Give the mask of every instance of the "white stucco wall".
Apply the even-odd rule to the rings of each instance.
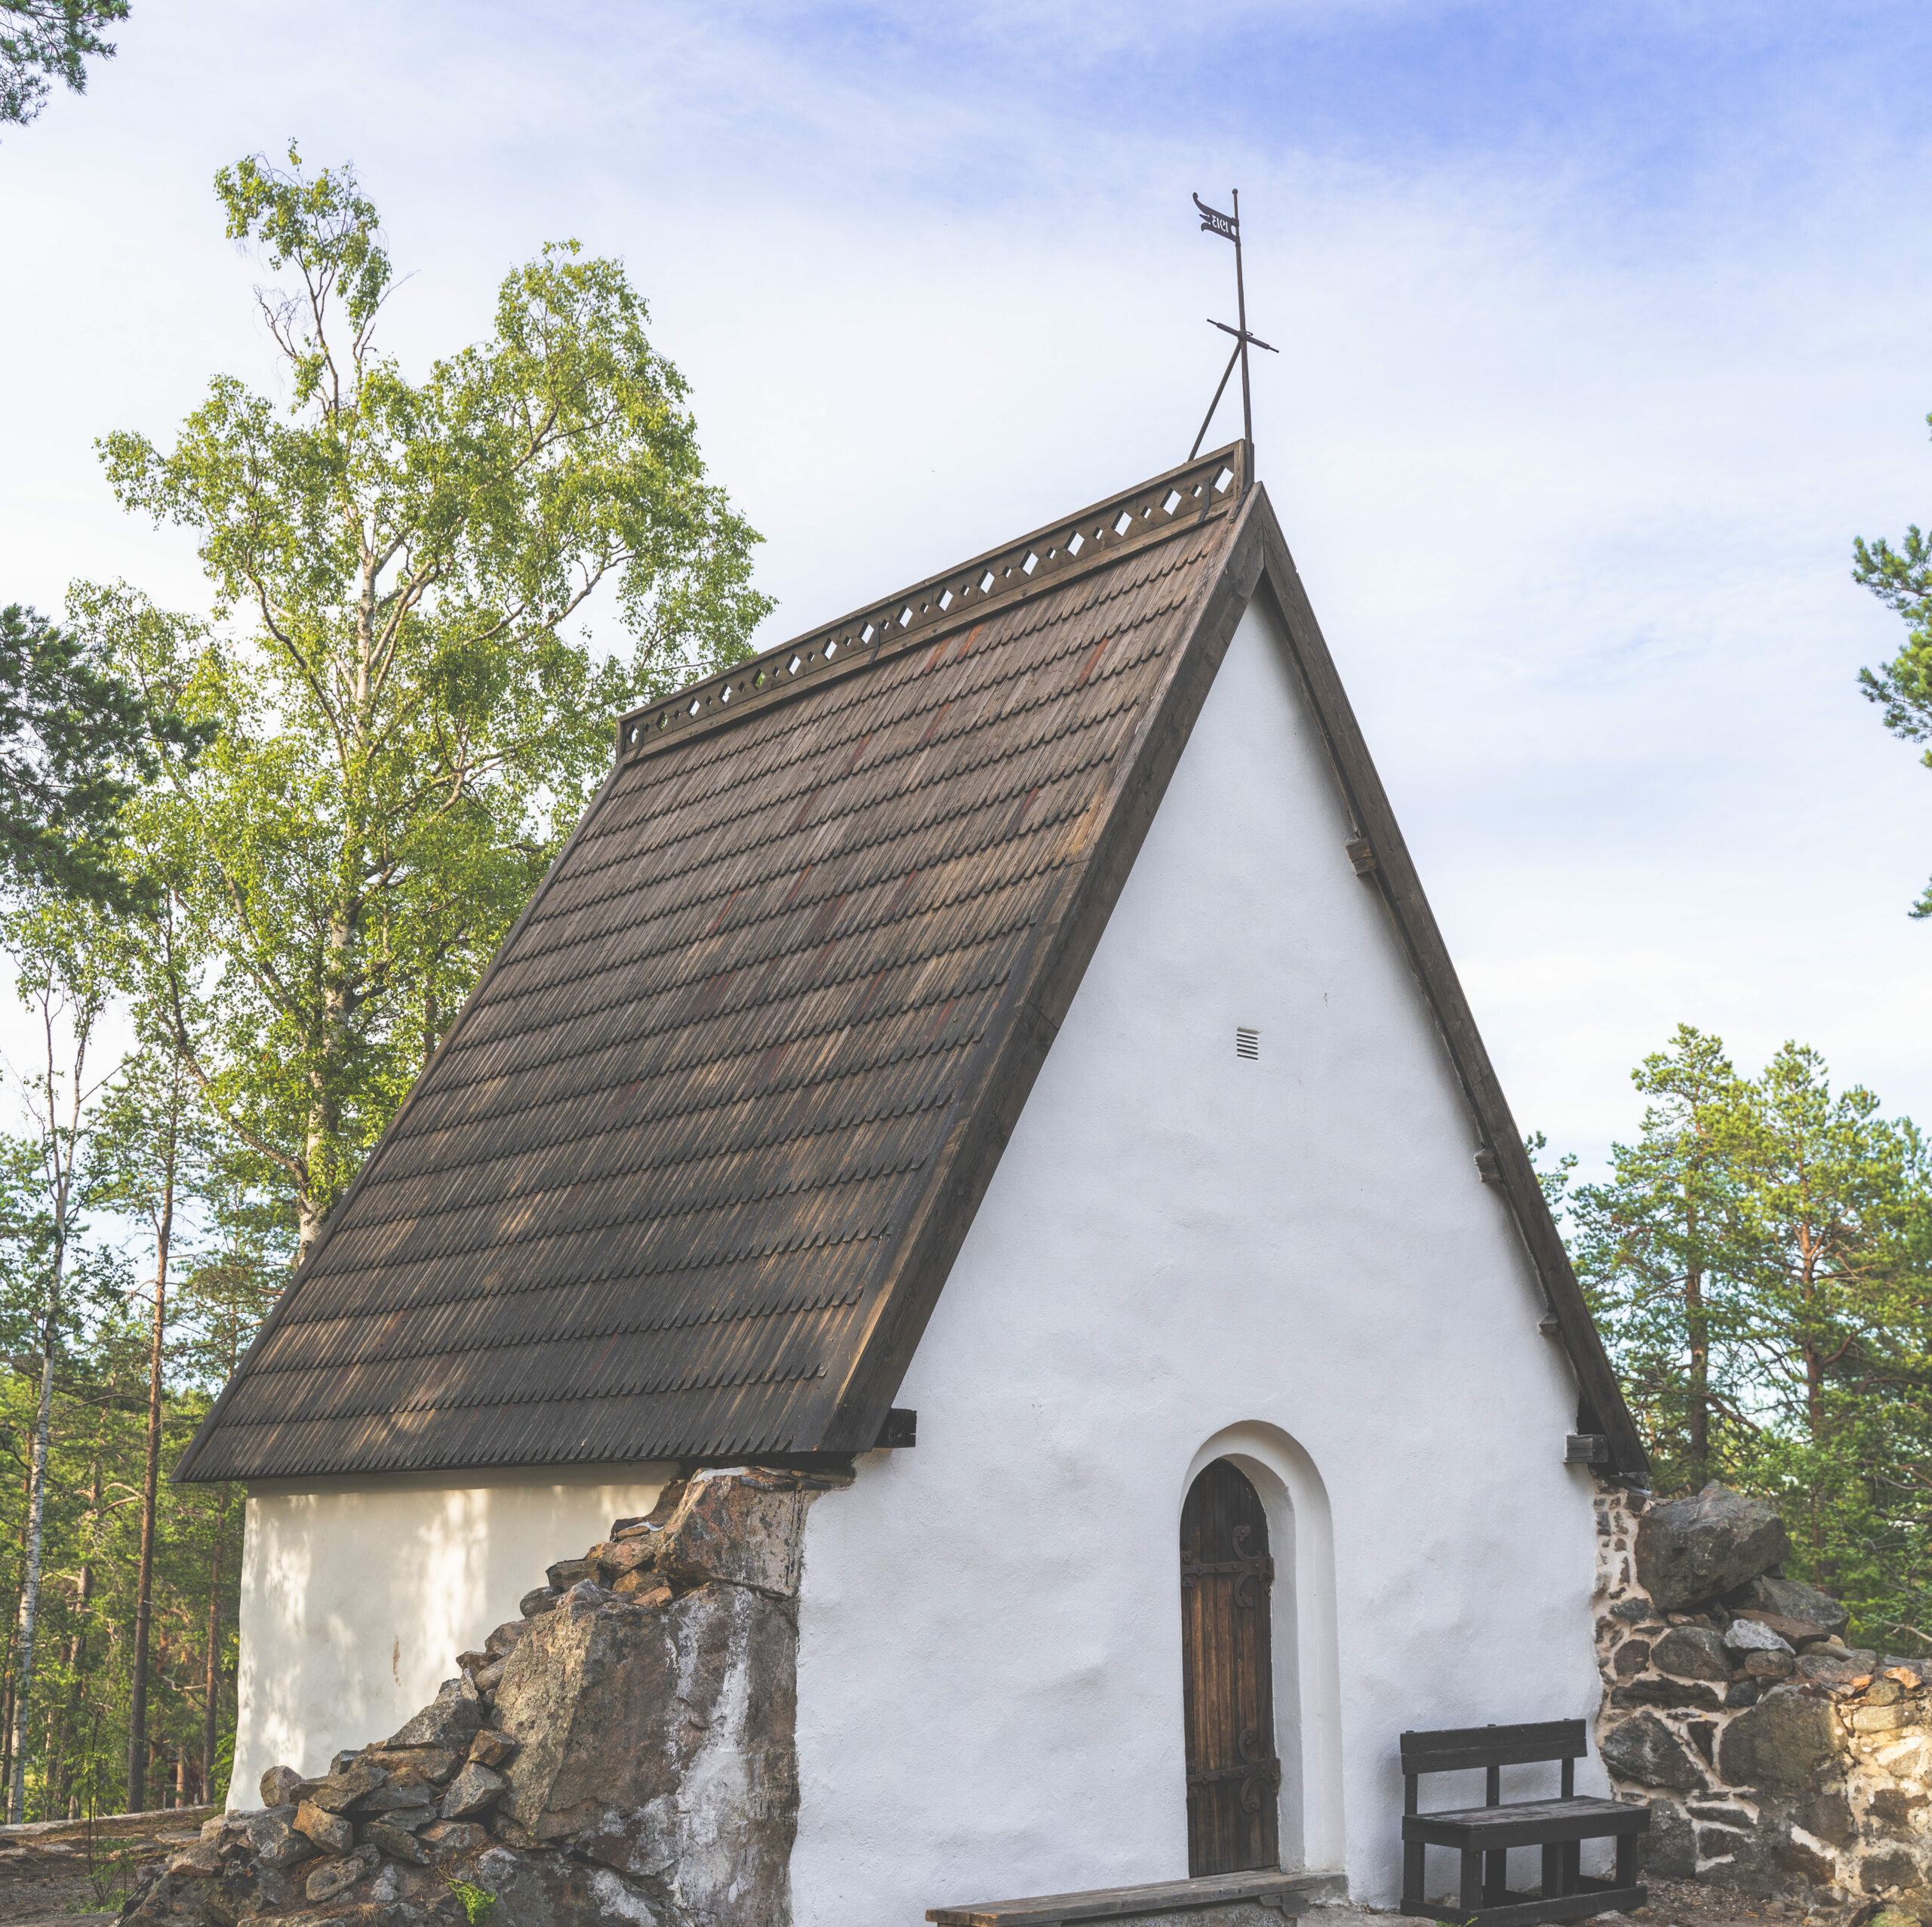
[[[441,1477],[262,1482],[249,1488],[241,1593],[238,1731],[229,1805],[257,1805],[261,1773],[279,1762],[319,1773],[335,1751],[387,1736],[433,1696],[460,1651],[479,1645],[492,1627],[516,1615],[519,1601],[555,1559],[576,1556],[607,1535],[613,1519],[648,1513],[675,1468],[651,1465],[465,1475],[455,1487]]]
[[[1387,1905],[1399,1888],[1400,1729],[1588,1714],[1597,1700],[1588,1608],[1594,1547],[1588,1474],[1561,1463],[1576,1398],[1567,1362],[1537,1327],[1544,1304],[1501,1196],[1478,1178],[1473,1125],[1375,889],[1356,877],[1342,849],[1350,829],[1269,616],[1246,615],[1122,897],[1008,1147],[897,1401],[918,1411],[917,1448],[865,1458],[855,1486],[814,1508],[807,1542],[798,1688],[802,1808],[792,1877],[798,1927],[912,1927],[930,1906],[1186,1875],[1177,1525],[1191,1476],[1221,1451],[1243,1464],[1267,1500],[1278,1563],[1275,1646],[1284,1857],[1346,1872],[1357,1899]],[[1478,1779],[1434,1783],[1425,1805],[1481,1799]],[[1259,1060],[1237,1059],[1235,1027],[1260,1030]]]

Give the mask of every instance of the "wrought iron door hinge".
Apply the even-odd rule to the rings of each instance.
[[[1233,1575],[1236,1581],[1233,1591],[1234,1603],[1239,1608],[1251,1608],[1256,1604],[1255,1584],[1271,1584],[1275,1577],[1275,1562],[1270,1555],[1253,1553],[1249,1549],[1252,1528],[1245,1524],[1235,1527],[1232,1537],[1237,1557],[1232,1560],[1204,1562],[1183,1555],[1180,1570],[1183,1588],[1192,1587],[1202,1577]]]
[[[1260,1750],[1260,1735],[1257,1729],[1242,1730],[1236,1744],[1243,1759],[1241,1764],[1224,1767],[1189,1770],[1186,1778],[1189,1792],[1207,1785],[1241,1781],[1241,1802],[1244,1810],[1251,1813],[1259,1812],[1264,1788],[1278,1790],[1281,1777],[1281,1765],[1278,1756],[1263,1756]]]

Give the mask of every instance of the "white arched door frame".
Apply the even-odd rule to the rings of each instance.
[[[1175,1504],[1176,1519],[1195,1478],[1214,1459],[1227,1458],[1254,1484],[1266,1511],[1276,1569],[1272,1627],[1276,1746],[1283,1765],[1279,1831],[1282,1864],[1294,1870],[1338,1871],[1346,1865],[1342,1770],[1340,1691],[1332,1519],[1327,1491],[1312,1458],[1295,1439],[1278,1427],[1254,1421],[1224,1427],[1201,1445],[1188,1467]]]

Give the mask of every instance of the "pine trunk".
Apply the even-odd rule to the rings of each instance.
[[[35,1624],[40,1584],[47,1464],[51,1429],[51,1398],[57,1335],[54,1313],[51,1304],[44,1329],[42,1384],[32,1444],[26,1565],[20,1601],[11,1741],[11,1772],[8,1781],[8,1811],[10,1824],[19,1824],[23,1815],[26,1732],[32,1696]]]
[[[171,1142],[157,1230],[157,1256],[149,1379],[149,1402],[140,1554],[132,1661],[128,1759],[129,1812],[143,1811],[146,1790],[137,1799],[137,1762],[143,1756],[147,1740],[147,1696],[153,1568],[162,1426],[162,1392],[168,1272],[174,1196],[174,1147]]]

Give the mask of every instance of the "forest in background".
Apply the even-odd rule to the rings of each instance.
[[[1577,1183],[1574,1156],[1540,1169],[1544,1189],[1651,1458],[1653,1485],[1662,1494],[1694,1491],[1713,1480],[1778,1501],[1795,1550],[1792,1569],[1845,1602],[1859,1640],[1911,1657],[1932,1653],[1932,1162],[1915,1125],[1881,1116],[1878,1098],[1860,1087],[1835,1090],[1817,1052],[1787,1042],[1755,1078],[1740,1073],[1718,1039],[1686,1025],[1632,1073],[1644,1106],[1639,1135],[1612,1147],[1610,1173],[1598,1182]]]
[[[16,605],[0,610],[0,937],[35,1042],[8,1070],[15,1129],[0,1134],[0,1785],[12,1821],[222,1798],[232,1752],[242,1495],[223,1487],[171,1485],[167,1474],[611,766],[617,716],[742,657],[771,602],[749,584],[754,533],[706,476],[681,375],[651,346],[645,306],[620,263],[561,242],[504,277],[490,334],[411,375],[381,348],[378,327],[397,281],[377,212],[350,168],[309,169],[293,148],[222,169],[214,189],[226,232],[287,285],[253,291],[273,362],[266,389],[219,374],[170,444],[120,432],[97,445],[106,482],[128,513],[193,532],[210,589],[205,611],[163,608],[128,582],[75,582],[59,618]],[[601,606],[617,617],[612,639],[594,644],[585,618]]]

